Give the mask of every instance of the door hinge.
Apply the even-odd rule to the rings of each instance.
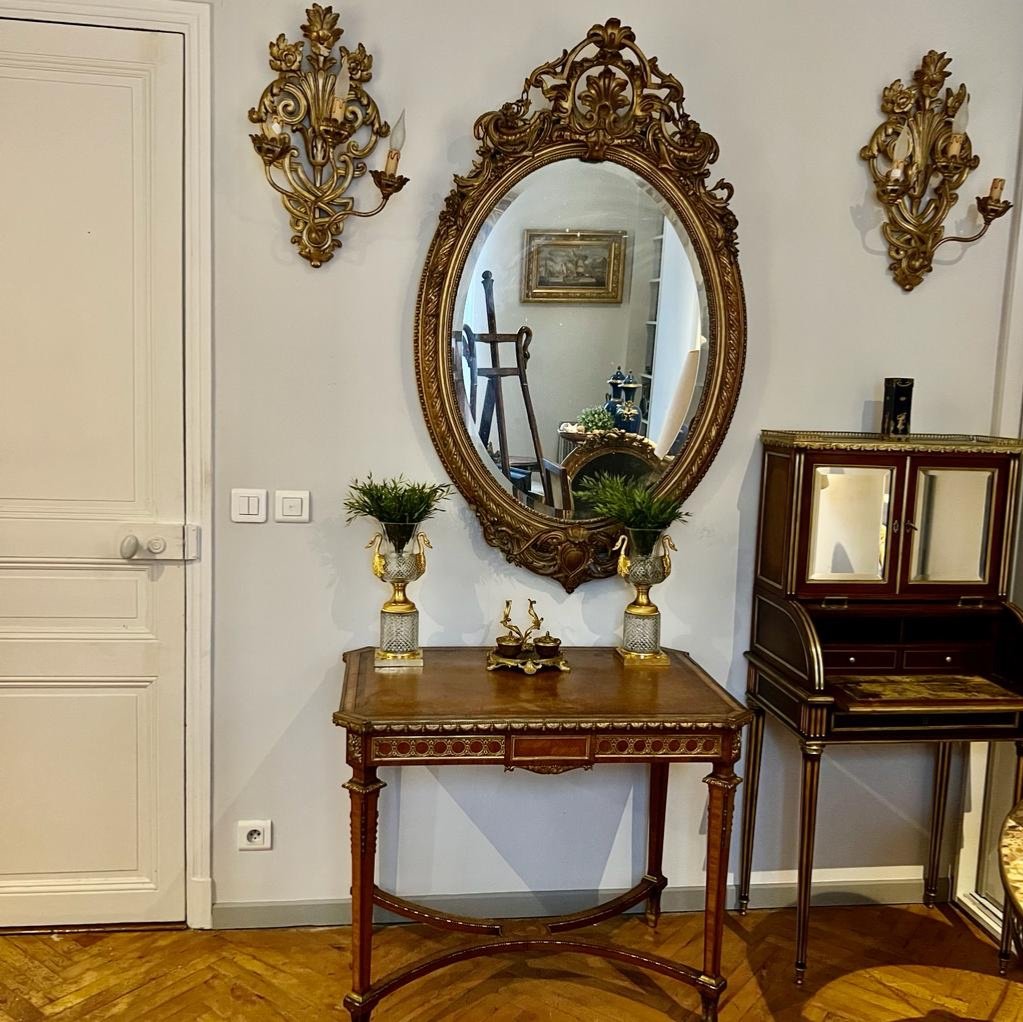
[[[199,560],[201,555],[201,527],[197,525],[186,525],[183,528],[183,560],[188,561]]]

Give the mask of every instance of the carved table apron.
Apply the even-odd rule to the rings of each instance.
[[[687,654],[669,650],[669,667],[625,667],[611,648],[576,648],[565,651],[573,671],[541,673],[531,677],[515,671],[486,672],[483,648],[454,647],[425,649],[423,668],[374,670],[372,647],[346,653],[342,700],[333,722],[347,729],[347,760],[354,776],[345,786],[351,797],[353,989],[343,1001],[353,1020],[367,1022],[378,1000],[407,983],[453,962],[511,951],[578,951],[649,969],[695,986],[701,995],[704,1020],[716,1020],[718,1000],[726,984],[720,973],[730,832],[742,728],[752,714],[712,680]],[[556,773],[606,763],[648,763],[650,791],[646,873],[630,891],[599,906],[569,915],[519,919],[476,919],[432,911],[382,890],[374,882],[380,766],[461,765],[516,767],[540,773]],[[701,969],[655,955],[572,935],[572,931],[607,920],[645,901],[647,924],[656,927],[666,876],[661,872],[669,768],[671,762],[707,762],[713,766],[708,777],[708,838],[703,962]],[[376,981],[371,980],[372,920],[375,905],[423,924],[477,935],[477,943],[431,955]]]

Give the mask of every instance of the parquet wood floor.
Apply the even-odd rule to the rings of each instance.
[[[61,934],[0,937],[0,1021],[29,1022],[115,1019],[148,1022],[302,1020],[347,1020],[338,1005],[349,984],[349,929],[334,929]],[[791,910],[756,912],[727,920],[724,969],[729,980],[720,1015],[721,1022],[945,1022],[949,1020],[1023,1022],[1023,971],[1016,965],[1006,980],[998,977],[993,942],[950,910],[868,905],[814,910],[811,923],[810,967],[803,990],[792,984],[794,918]],[[465,962],[417,981],[380,1003],[372,1022],[688,1022],[697,1018],[698,996],[680,983],[601,960],[565,954],[498,957]],[[600,925],[592,931],[695,964],[699,962],[702,916],[695,914],[664,915],[655,934],[635,916]],[[412,925],[378,928],[375,939],[375,976],[464,938]]]

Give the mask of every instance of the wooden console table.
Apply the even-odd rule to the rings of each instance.
[[[624,667],[610,648],[569,648],[570,673],[546,672],[530,677],[515,671],[485,671],[485,648],[427,648],[423,668],[374,671],[372,647],[346,653],[342,699],[333,723],[347,729],[347,760],[354,776],[345,786],[351,797],[353,988],[343,1001],[353,1020],[368,1022],[372,1009],[383,997],[407,983],[455,962],[512,951],[578,951],[649,969],[696,987],[702,998],[704,1020],[716,1020],[719,996],[727,984],[720,973],[730,833],[741,731],[752,715],[683,653],[669,650],[671,665],[660,668]],[[380,889],[374,882],[380,766],[492,766],[550,774],[607,763],[649,763],[650,799],[646,875],[628,892],[595,908],[568,915],[519,919],[475,919],[436,912]],[[669,763],[710,762],[704,948],[701,969],[658,956],[573,935],[571,931],[605,921],[645,901],[647,923],[656,926],[665,879],[662,862]],[[475,943],[424,958],[377,981],[371,979],[373,905],[423,924],[476,935]]]

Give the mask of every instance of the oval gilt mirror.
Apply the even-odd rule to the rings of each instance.
[[[520,98],[477,120],[478,159],[447,199],[424,269],[417,310],[416,367],[425,418],[444,466],[481,521],[485,537],[513,562],[558,579],[570,591],[582,582],[614,573],[616,527],[592,514],[578,490],[585,479],[603,471],[642,480],[661,492],[688,496],[705,472],[723,439],[737,399],[745,348],[745,314],[729,183],[705,184],[718,146],[683,110],[681,85],[638,49],[632,31],[614,19],[593,27],[584,42],[528,76]]]

